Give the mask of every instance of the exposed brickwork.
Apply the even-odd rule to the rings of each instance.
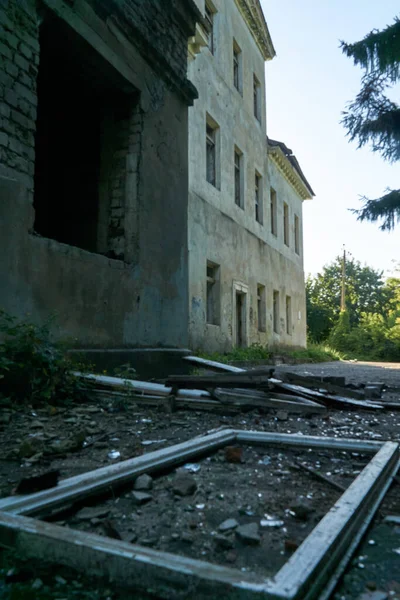
[[[0,164],[7,169],[18,174],[21,181],[32,191],[33,187],[34,161],[35,157],[34,146],[34,135],[37,103],[36,90],[37,67],[39,60],[38,28],[34,9],[30,14],[21,7],[21,3],[17,0],[9,0],[4,8],[0,8]]]
[[[125,32],[127,36],[138,48],[147,60],[152,61],[153,66],[158,69],[164,79],[170,81],[181,82],[181,86],[187,85],[187,49],[188,37],[194,33],[196,8],[192,0],[129,0],[118,1],[114,0],[88,0],[95,11],[105,20],[110,17],[116,19],[119,25]],[[181,9],[186,11],[183,19],[180,13]]]

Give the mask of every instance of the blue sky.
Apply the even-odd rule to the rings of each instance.
[[[303,202],[304,230],[304,264],[306,273],[315,273],[339,254],[344,244],[356,259],[388,274],[393,266],[393,260],[400,261],[400,223],[393,233],[381,232],[376,224],[358,223],[348,208],[359,208],[359,196],[379,197],[387,187],[400,188],[400,163],[390,165],[367,147],[357,150],[357,143],[349,143],[340,120],[347,101],[352,100],[360,88],[361,70],[339,50],[339,40],[350,42],[357,41],[374,28],[380,29],[393,22],[394,16],[400,14],[398,0],[381,0],[377,2],[362,0],[288,0],[284,4],[279,0],[261,0],[262,5],[277,54],[266,66],[267,130],[269,136],[284,142],[293,150],[316,194],[314,200]]]

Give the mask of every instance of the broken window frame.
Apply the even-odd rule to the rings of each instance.
[[[256,170],[255,175],[255,187],[254,191],[255,213],[255,218],[258,223],[262,225],[263,223],[263,216],[262,193],[262,177]]]
[[[178,586],[189,594],[204,598],[217,594],[223,597],[244,592],[249,599],[256,598],[291,600],[303,597],[306,589],[307,600],[327,600],[336,586],[368,528],[392,482],[399,465],[399,443],[296,435],[271,432],[247,431],[227,429],[189,440],[179,444],[67,479],[54,488],[23,496],[16,496],[0,499],[0,541],[2,545],[22,551],[26,557],[61,564],[87,572],[95,572],[101,563],[104,576],[123,587],[146,589],[149,575],[152,579],[153,590],[173,598]],[[167,469],[228,446],[237,444],[272,446],[297,449],[310,448],[372,454],[372,458],[285,564],[273,577],[246,580],[241,571],[148,548],[78,530],[73,530],[48,522],[36,520],[33,516],[44,518],[53,512],[74,502],[133,481],[138,475]],[[80,550],[78,560],[76,550],[78,546]]]
[[[273,290],[273,331],[275,334],[279,334],[280,307],[279,305],[280,301],[280,294],[278,290]]]
[[[292,307],[291,296],[287,295],[286,298],[285,304],[286,312],[286,331],[287,335],[292,335]]]
[[[265,286],[261,284],[257,284],[257,323],[259,332],[266,332],[266,290]]]
[[[206,178],[209,183],[215,187],[217,186],[216,167],[216,128],[213,128],[207,121],[206,128]]]
[[[283,232],[284,244],[288,247],[290,246],[290,242],[289,221],[289,207],[288,205],[285,201],[283,204]]]
[[[294,235],[295,253],[300,256],[300,221],[299,216],[295,214],[294,217]]]
[[[220,326],[220,265],[210,261],[207,261],[206,270],[206,321],[208,325]]]
[[[234,148],[234,192],[235,204],[242,209],[244,209],[244,184],[243,177],[244,179],[243,166],[243,154],[236,145]]]
[[[253,103],[254,115],[257,120],[261,123],[261,85],[259,80],[255,74],[253,74]]]
[[[235,88],[241,95],[243,94],[242,75],[242,52],[240,48],[235,39],[233,41],[233,84]]]
[[[205,3],[205,21],[207,26],[206,31],[206,35],[208,44],[208,48],[212,55],[215,55],[215,29],[214,25],[216,9],[207,1]]]
[[[270,191],[270,208],[271,230],[271,234],[277,237],[278,234],[277,229],[277,193],[271,186]]]

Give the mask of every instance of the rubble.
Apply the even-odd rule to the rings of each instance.
[[[253,545],[259,544],[261,540],[260,536],[258,532],[258,523],[251,523],[239,526],[235,531],[236,535],[242,542],[246,544]]]
[[[153,478],[147,474],[143,474],[138,477],[135,481],[134,486],[134,490],[139,491],[147,491],[152,489],[153,485]]]

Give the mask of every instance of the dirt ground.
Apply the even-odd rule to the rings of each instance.
[[[222,451],[198,463],[200,469],[195,472],[186,469],[186,476],[196,481],[196,487],[191,495],[181,496],[173,491],[176,472],[155,479],[148,493],[151,497],[145,504],[135,505],[134,490],[128,490],[120,497],[107,500],[91,509],[103,507],[103,515],[83,518],[78,513],[64,516],[65,525],[125,539],[165,550],[268,575],[274,574],[340,495],[332,486],[312,479],[296,462],[311,466],[346,488],[365,464],[365,458],[353,454],[304,452],[295,456],[291,453],[264,448],[246,447],[240,463],[230,462]],[[360,439],[400,441],[400,411],[329,411],[327,416],[304,417],[271,411],[261,414],[257,411],[231,416],[202,412],[180,411],[171,415],[140,407],[129,400],[125,403],[106,400],[100,404],[91,403],[61,409],[53,408],[21,410],[2,409],[0,416],[0,496],[8,496],[22,478],[51,469],[59,469],[63,478],[91,470],[183,441],[217,428],[224,427]],[[370,600],[382,600],[386,597],[400,600],[400,549],[400,528],[382,522],[385,516],[391,514],[400,515],[400,485],[394,484],[388,493],[363,543],[334,594],[338,600],[354,599],[377,590],[384,594]],[[277,366],[276,375],[282,370],[308,374],[345,376],[349,382],[358,383],[382,381],[390,388],[384,393],[384,400],[400,402],[400,364],[352,363],[335,362],[317,365]],[[97,591],[93,582],[79,584],[80,578],[61,577],[65,584],[42,577],[41,591],[29,596],[37,576],[24,582],[25,595],[15,595],[16,583],[0,582],[0,598],[76,598],[83,588],[93,599],[123,597],[114,590]],[[254,522],[258,524],[259,541],[247,541],[237,533],[237,528]],[[219,528],[226,519],[235,519],[237,523],[234,528],[223,531]],[[261,556],[268,546],[273,548],[268,561],[261,566]],[[306,506],[303,518],[295,514]],[[283,521],[275,526],[267,525],[268,521]]]

